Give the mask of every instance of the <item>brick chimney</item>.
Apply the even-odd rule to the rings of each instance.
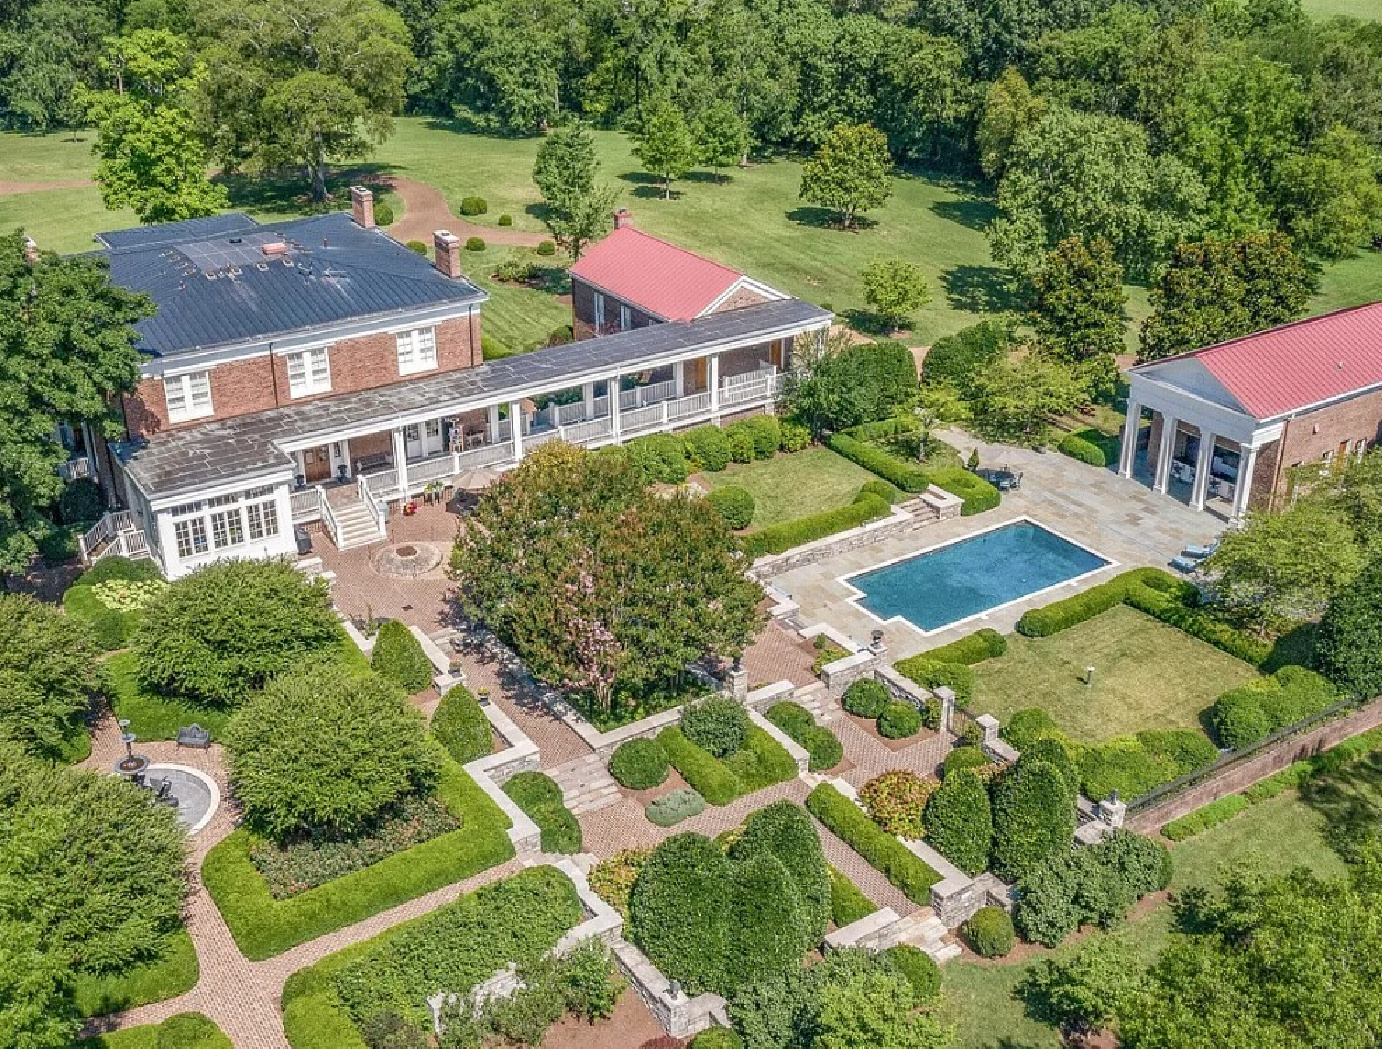
[[[355,223],[365,229],[375,228],[373,195],[371,190],[362,186],[353,186],[350,190],[350,196],[352,207],[352,215]]]
[[[632,216],[630,211],[626,208],[621,207],[614,211],[613,215],[614,229],[623,229],[632,225]]]
[[[434,234],[435,267],[448,277],[457,278],[463,277],[461,258],[461,239],[447,230],[436,230]]]

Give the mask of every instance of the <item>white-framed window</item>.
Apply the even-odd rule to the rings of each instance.
[[[204,519],[199,516],[175,522],[174,527],[178,556],[183,559],[206,553],[208,549],[208,541]]]
[[[199,371],[164,377],[165,399],[170,422],[179,422],[214,415],[208,371]]]
[[[250,540],[257,540],[278,534],[277,508],[274,500],[270,499],[263,502],[247,504],[246,509]]]
[[[603,328],[605,321],[605,300],[603,294],[595,291],[593,300],[594,306],[594,325],[597,330]]]
[[[441,420],[437,419],[430,419],[425,421],[424,427],[427,438],[440,438],[441,434]]]
[[[397,347],[399,370],[400,375],[406,375],[434,369],[437,365],[437,357],[435,331],[435,327],[425,327],[397,333]]]
[[[626,331],[632,327],[631,310],[627,305],[620,304],[620,331]]]
[[[326,346],[285,355],[291,397],[297,397],[329,391],[331,386],[328,352]]]
[[[241,509],[237,506],[228,510],[213,512],[210,516],[213,543],[218,550],[242,544],[245,540]]]

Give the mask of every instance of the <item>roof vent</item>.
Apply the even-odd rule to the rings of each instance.
[[[275,241],[262,244],[261,252],[266,256],[280,256],[285,254],[287,250],[287,245],[282,241]]]
[[[236,236],[229,238],[229,243],[234,244],[243,244],[243,237]]]

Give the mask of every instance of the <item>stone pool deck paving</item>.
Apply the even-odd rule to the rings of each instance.
[[[1138,480],[1118,477],[1112,470],[1090,467],[1053,451],[1045,453],[986,444],[956,430],[940,434],[966,456],[977,447],[984,466],[1008,465],[1023,474],[1022,490],[1005,494],[1000,508],[980,515],[942,521],[915,532],[844,553],[773,577],[770,582],[798,603],[803,624],[825,622],[864,642],[880,623],[848,600],[853,594],[838,578],[1025,517],[1116,562],[1090,576],[927,635],[901,620],[883,625],[890,659],[895,660],[953,641],[984,626],[1011,632],[1022,613],[1097,584],[1126,569],[1146,565],[1164,567],[1187,544],[1209,543],[1226,526],[1222,517],[1195,511],[1171,498],[1153,492]]]

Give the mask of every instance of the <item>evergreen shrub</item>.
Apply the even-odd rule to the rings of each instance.
[[[735,754],[743,745],[749,729],[750,721],[744,706],[733,698],[722,696],[714,696],[685,706],[681,714],[681,729],[686,738],[715,757],[723,759]]]
[[[880,735],[889,739],[897,739],[908,738],[917,734],[922,726],[922,712],[912,703],[900,701],[892,701],[887,704],[877,720],[877,728]]]
[[[849,684],[842,697],[842,705],[846,711],[857,716],[871,719],[878,718],[891,700],[890,694],[884,685],[874,679],[861,679]]]
[[[486,250],[486,243],[483,238],[476,236],[470,236],[465,242],[464,249],[473,252],[480,252]]]
[[[482,196],[470,195],[462,198],[459,210],[462,216],[471,217],[485,214],[487,210],[487,202]]]
[[[710,492],[707,499],[725,521],[729,528],[737,531],[748,527],[752,520],[755,509],[754,498],[750,492],[738,485],[725,485]]]
[[[431,686],[435,670],[419,641],[406,624],[398,620],[391,620],[380,626],[371,655],[371,666],[378,673],[402,687],[411,695],[422,691]]]
[[[620,744],[612,754],[609,764],[610,775],[620,784],[632,790],[644,790],[659,786],[666,780],[670,767],[666,752],[655,739],[632,739]]]
[[[1016,937],[1013,921],[1007,912],[1000,907],[988,906],[979,909],[962,927],[962,936],[973,951],[982,958],[999,958],[1009,953],[1015,945]]]
[[[464,685],[455,685],[442,696],[431,722],[431,731],[458,763],[462,765],[493,753],[493,736],[490,722],[477,700]]]
[[[927,831],[928,843],[959,868],[969,874],[978,874],[988,866],[993,837],[993,820],[988,788],[976,772],[970,769],[956,769],[949,772],[929,799],[923,817]]]

